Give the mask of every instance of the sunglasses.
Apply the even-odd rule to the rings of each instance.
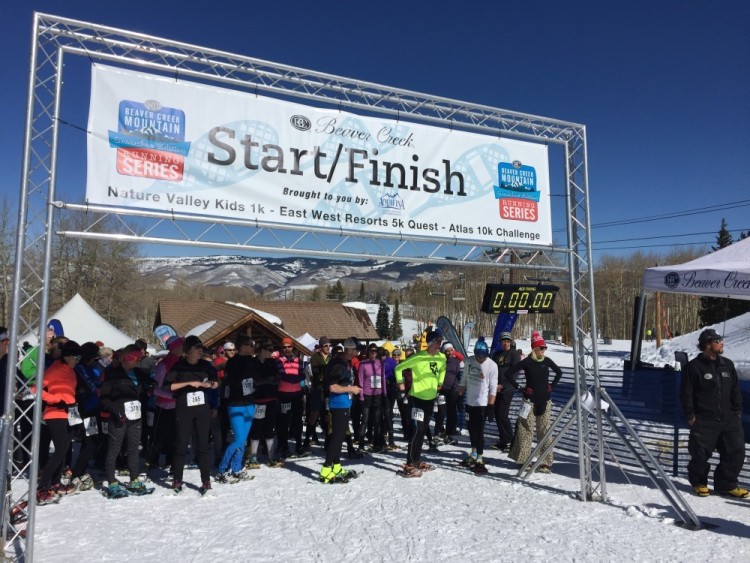
[[[540,346],[542,347],[538,347],[538,349],[545,350],[547,350],[547,347],[545,346]]]
[[[291,349],[294,347],[292,346],[288,346],[286,345],[281,348],[286,349]]]
[[[328,348],[332,345],[328,344],[323,344],[322,347],[324,347]]]

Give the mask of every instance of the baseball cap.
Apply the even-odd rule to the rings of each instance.
[[[288,337],[284,337],[282,340],[282,346],[292,346],[293,344],[292,339]]]
[[[437,330],[433,330],[428,332],[426,336],[426,344],[430,344],[436,341],[442,340],[442,333],[438,328]]]
[[[223,346],[225,351],[228,350],[235,350],[236,348],[234,343],[230,341],[228,341],[223,344]]]
[[[702,331],[699,337],[699,346],[701,348],[714,341],[718,341],[723,340],[723,336],[718,334],[715,329],[706,329]]]
[[[513,340],[512,336],[510,332],[502,332],[501,331],[499,340],[507,340],[511,341]]]

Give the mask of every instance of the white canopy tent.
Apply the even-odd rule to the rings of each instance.
[[[65,336],[79,343],[100,341],[110,348],[118,349],[134,342],[135,339],[124,333],[112,325],[97,313],[78,293],[77,294],[60,309],[49,316],[50,319],[57,319],[61,322],[65,332]],[[19,341],[36,345],[38,341],[37,334],[31,332],[22,336]]]
[[[660,292],[685,293],[696,295],[750,300],[750,238],[746,238],[714,252],[682,264],[648,268],[644,271],[642,292],[637,312],[636,324],[631,347],[632,368],[636,367],[640,359],[643,318],[646,300],[646,293]]]
[[[644,271],[643,292],[663,292],[686,293],[704,296],[725,297],[750,300],[750,236],[717,251],[683,264],[648,268]]]

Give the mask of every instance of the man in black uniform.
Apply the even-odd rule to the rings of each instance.
[[[703,497],[710,495],[707,485],[710,468],[709,462],[714,450],[718,450],[721,459],[714,472],[714,489],[716,493],[742,498],[750,495],[747,489],[738,486],[738,477],[744,462],[744,434],[742,424],[742,398],[739,386],[739,379],[733,362],[723,356],[723,337],[713,329],[707,329],[700,333],[698,347],[702,353],[688,363],[682,377],[680,395],[683,411],[691,428],[688,447],[691,459],[688,465],[688,478],[696,494]]]

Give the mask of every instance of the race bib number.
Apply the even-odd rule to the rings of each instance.
[[[149,427],[153,427],[154,425],[154,411],[149,410],[147,413],[146,420],[148,428]]]
[[[82,419],[78,410],[78,407],[74,405],[68,408],[68,422],[70,426],[74,426],[83,423],[83,419]]]
[[[518,417],[522,419],[527,419],[532,409],[532,404],[529,402],[524,402],[521,407],[518,414]]]
[[[254,382],[253,378],[249,378],[242,380],[242,387],[243,395],[248,395],[253,394],[255,390],[254,387]]]
[[[98,435],[98,430],[97,421],[96,417],[88,417],[83,421],[84,425],[85,436],[89,436]]]
[[[371,388],[374,389],[381,389],[382,387],[382,377],[378,375],[375,375],[371,376]]]
[[[199,406],[205,404],[205,399],[203,391],[197,391],[191,392],[186,394],[187,405],[188,407]]]
[[[446,403],[446,397],[443,395],[438,395],[437,400],[437,405],[445,405]]]
[[[292,405],[291,403],[281,403],[280,406],[280,411],[282,414],[286,414],[290,412]]]
[[[141,405],[140,401],[129,401],[124,404],[124,413],[127,420],[135,421],[141,419]]]
[[[255,413],[253,418],[256,419],[264,419],[266,415],[266,405],[256,405],[256,408]]]
[[[412,408],[411,416],[412,420],[419,421],[419,422],[424,421],[424,412],[422,409],[416,408]]]
[[[101,430],[103,435],[107,435],[108,433],[108,421],[102,421],[101,426]]]

